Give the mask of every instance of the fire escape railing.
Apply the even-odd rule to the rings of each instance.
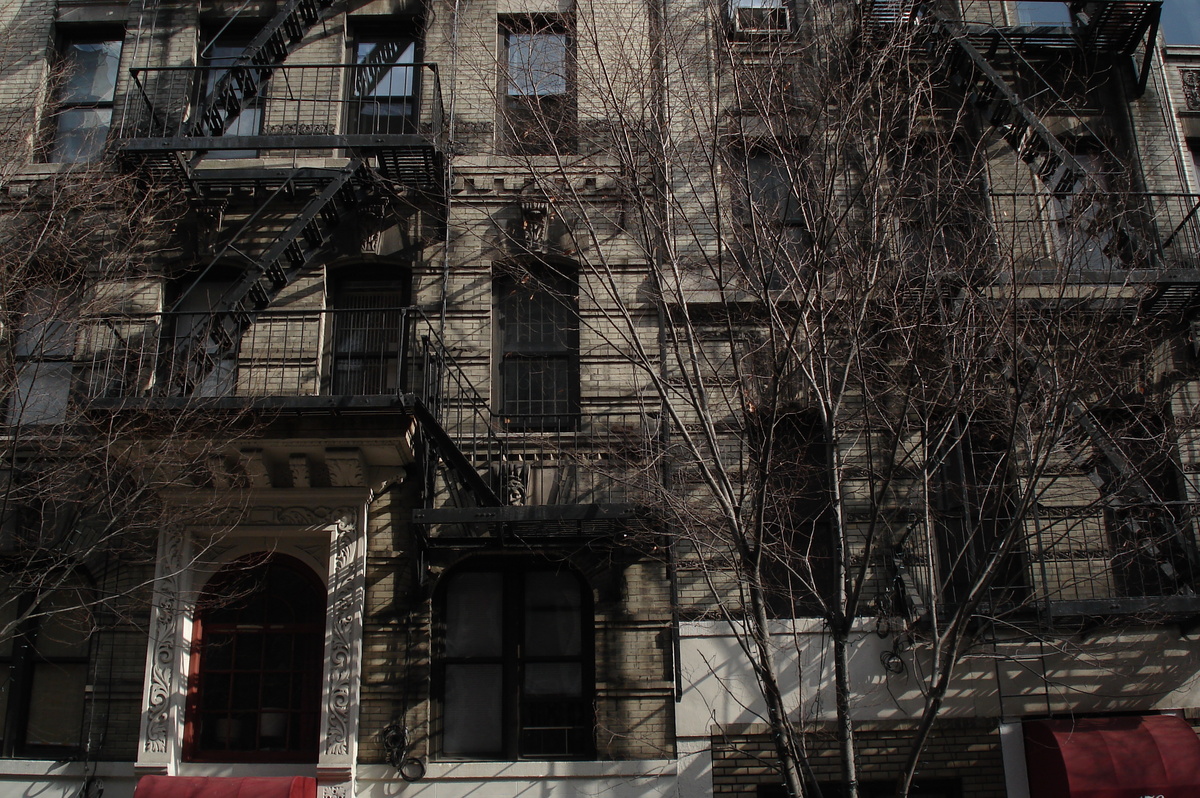
[[[417,157],[425,149],[426,166],[435,167],[434,155],[446,152],[447,132],[440,80],[436,63],[386,65],[387,85],[379,84],[380,65],[371,64],[278,65],[255,86],[255,95],[243,97],[237,106],[223,109],[230,117],[223,126],[200,124],[213,100],[204,89],[212,72],[251,75],[260,69],[253,66],[140,68],[131,70],[135,99],[127,115],[123,131],[125,152],[142,155],[178,151],[231,151],[264,155],[303,152],[328,155],[333,150],[369,151],[379,157],[381,171],[388,172],[389,159]],[[426,169],[410,176],[420,187],[439,187],[442,175],[435,169]]]
[[[214,399],[299,399],[323,396],[386,397],[397,399],[416,376],[411,343],[416,316],[412,308],[359,310],[263,310],[225,347],[196,348],[192,342],[216,337],[210,331],[223,325],[222,315],[208,312],[178,312],[134,314],[102,314],[81,320],[75,361],[76,382],[88,400],[175,399],[186,401]]]

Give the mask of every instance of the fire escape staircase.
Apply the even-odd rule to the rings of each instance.
[[[420,375],[401,400],[418,424],[415,445],[424,468],[422,478],[425,507],[412,511],[426,547],[461,548],[579,544],[594,544],[643,514],[631,503],[587,503],[529,504],[506,481],[528,456],[561,462],[577,440],[574,432],[557,441],[544,435],[506,430],[496,421],[485,398],[475,389],[451,349],[441,341],[436,324],[425,318],[422,334],[424,353],[417,357],[414,371]]]
[[[916,26],[933,34],[925,40],[931,54],[944,51],[947,78],[980,112],[984,125],[1000,138],[1025,162],[1056,201],[1065,219],[1086,219],[1093,206],[1106,200],[1105,178],[1083,164],[1022,98],[1001,70],[1037,69],[1025,59],[1024,47],[1078,49],[1128,56],[1144,45],[1141,79],[1145,79],[1157,29],[1162,0],[1113,0],[1105,3],[1076,0],[1069,5],[1075,26],[997,29],[948,19],[924,0],[866,0],[863,32],[877,41],[895,36],[898,26]],[[1198,605],[1191,577],[1200,572],[1200,561],[1195,545],[1171,519],[1171,512],[1146,478],[1079,399],[1070,405],[1070,421],[1103,461],[1125,498],[1112,501],[1143,508],[1170,525],[1170,538],[1182,554],[1183,562],[1160,557],[1161,582],[1176,586],[1171,596],[1073,602],[1077,607],[1057,607],[1058,614],[1145,611],[1195,613]],[[1161,266],[1162,252],[1200,210],[1199,205],[1188,213],[1181,224],[1161,241],[1147,241],[1123,219],[1114,220],[1114,239],[1128,261],[1150,269],[1157,285],[1143,303],[1141,312],[1153,315],[1191,311],[1200,299],[1200,284],[1193,275],[1176,282]],[[1026,352],[1028,362],[1038,370],[1040,361],[1034,353]],[[1075,457],[1083,464],[1092,455],[1079,450]],[[1091,476],[1099,484],[1104,481],[1093,466]],[[1065,104],[1057,112],[1075,113]]]
[[[271,236],[273,224],[267,212],[277,199],[307,197],[304,206],[296,213],[287,215],[290,221],[261,252],[214,304],[209,324],[199,326],[176,342],[178,362],[186,364],[172,387],[173,394],[186,396],[200,386],[219,364],[236,352],[242,333],[253,323],[259,311],[266,309],[282,291],[324,251],[340,224],[353,212],[361,207],[372,180],[372,173],[358,159],[341,168],[333,170],[297,169],[278,185],[219,250],[201,276],[225,259],[230,252],[248,248],[243,242]],[[190,294],[201,283],[198,279],[178,300],[173,310],[185,305]]]
[[[257,98],[262,88],[314,25],[318,23],[333,4],[333,0],[289,0],[286,4],[261,28],[232,66],[223,72],[202,104],[203,111],[192,123],[191,134],[195,136],[221,136],[241,113],[247,103]]]
[[[1026,163],[1055,200],[1061,217],[1069,224],[1083,224],[1107,217],[1108,237],[1115,256],[1128,267],[1125,279],[1144,279],[1153,285],[1138,309],[1143,316],[1180,316],[1200,305],[1200,283],[1193,269],[1166,269],[1163,256],[1185,226],[1194,225],[1199,205],[1188,210],[1182,222],[1159,242],[1149,232],[1154,220],[1134,227],[1126,213],[1113,217],[1106,205],[1112,195],[1109,176],[1092,170],[1048,127],[1008,80],[1015,70],[1036,81],[1037,67],[1025,58],[1032,50],[1075,49],[1131,57],[1140,45],[1145,53],[1140,77],[1146,77],[1161,8],[1161,0],[1110,0],[1101,3],[1077,0],[1069,5],[1076,24],[1070,27],[1031,27],[999,28],[950,20],[925,4],[899,0],[876,0],[874,13],[876,36],[882,23],[917,22],[933,34],[929,41],[930,50],[949,45],[945,65],[948,81],[978,109],[984,125],[1004,142]],[[1057,103],[1055,113],[1073,115],[1078,129],[1086,129],[1086,124],[1066,102]]]
[[[417,192],[404,204],[414,211],[420,198],[430,201],[437,217],[444,187],[444,158],[435,139],[414,135],[333,135],[329,125],[296,125],[285,134],[248,137],[229,133],[236,120],[265,93],[268,80],[277,75],[283,102],[295,102],[295,80],[314,75],[325,81],[347,66],[289,66],[284,63],[311,29],[330,14],[334,0],[288,0],[254,37],[233,65],[222,68],[206,97],[193,97],[211,72],[200,68],[164,68],[146,71],[144,83],[134,74],[146,114],[130,128],[136,132],[125,144],[126,153],[139,160],[143,171],[182,186],[199,213],[217,217],[217,227],[234,228],[195,283],[177,300],[173,310],[189,306],[189,296],[216,266],[238,258],[246,264],[242,273],[212,307],[210,320],[174,340],[177,369],[170,386],[172,396],[188,396],[201,389],[225,361],[235,356],[243,334],[265,308],[326,250],[342,223],[352,221],[360,235],[374,233],[373,224],[408,191]],[[308,150],[327,155],[330,149],[345,148],[351,156],[341,168],[248,165],[241,168],[226,159],[216,168],[196,168],[199,154],[216,146],[243,149],[255,148]],[[404,44],[377,46],[363,65],[353,67],[355,97],[366,95],[394,67]],[[334,122],[344,114],[338,98],[309,87],[299,95]],[[441,103],[435,68],[431,95],[435,98],[429,124],[440,126]],[[410,70],[410,88],[417,94],[416,65],[400,65]],[[238,219],[226,226],[225,217]]]

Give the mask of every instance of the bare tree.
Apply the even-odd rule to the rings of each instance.
[[[122,400],[148,395],[161,376],[153,365],[164,338],[162,260],[178,249],[177,232],[185,220],[176,199],[108,162],[30,170],[21,147],[14,147],[0,175],[0,307],[3,313],[3,448],[0,457],[0,558],[4,587],[0,594],[0,642],[8,643],[31,627],[65,624],[86,639],[97,625],[145,623],[159,532],[179,524],[184,517],[163,492],[209,488],[208,464],[253,426],[245,410],[216,410],[202,399],[139,405]]]
[[[850,654],[864,618],[895,640],[894,668],[920,660],[923,701],[895,794],[906,795],[961,662],[998,626],[1022,627],[1037,606],[1102,598],[1131,599],[1152,616],[1194,588],[1194,551],[1171,449],[1191,420],[1171,417],[1177,394],[1169,325],[1137,298],[1132,273],[1163,253],[1150,239],[1150,209],[1110,130],[1088,133],[1109,166],[1052,187],[1039,172],[1047,162],[1007,148],[1008,127],[979,115],[979,93],[954,80],[963,51],[951,23],[872,19],[839,4],[812,4],[798,23],[784,3],[633,5],[600,18],[582,4],[573,16],[532,18],[511,25],[500,51],[497,146],[525,164],[527,207],[503,237],[506,257],[555,266],[547,291],[578,268],[581,329],[637,373],[626,402],[653,407],[667,430],[650,464],[626,462],[611,478],[639,481],[672,536],[679,560],[709,583],[713,614],[731,625],[765,700],[779,768],[791,796],[819,794],[799,728],[805,712],[781,687],[779,618],[820,617],[831,647],[844,794],[859,794]],[[1114,76],[1065,60],[1061,78],[1083,97],[1112,91]],[[577,173],[607,174],[612,194],[581,186]],[[1080,550],[1096,551],[1099,570],[1062,565]],[[629,264],[642,264],[654,288],[647,294],[628,279]],[[1070,114],[1051,100],[1034,110],[1043,115]],[[656,312],[660,337],[648,336],[645,319]],[[1186,208],[1166,211],[1172,225],[1184,221]]]

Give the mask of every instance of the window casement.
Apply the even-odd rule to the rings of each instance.
[[[60,424],[66,421],[71,397],[79,323],[79,300],[73,286],[32,288],[25,293],[23,309],[12,354],[15,362],[15,381],[8,397],[6,420],[9,425],[37,425]]]
[[[11,626],[13,621],[25,615],[13,628],[15,633],[0,639],[0,756],[72,760],[81,753],[85,717],[93,618],[90,609],[93,599],[87,588],[77,585],[57,588],[43,595],[39,602],[29,596],[0,596],[0,630]]]
[[[562,18],[530,15],[503,18],[500,25],[501,67],[499,94],[501,99],[499,140],[504,153],[515,155],[549,155],[573,152],[576,139],[576,91],[574,71],[574,41],[569,26]]]
[[[754,289],[769,291],[782,289],[803,277],[812,240],[810,219],[802,199],[806,176],[806,155],[802,146],[755,147],[734,158],[734,201],[733,254]]]
[[[729,0],[729,20],[731,32],[735,38],[751,38],[776,36],[792,32],[795,24],[791,0]]]
[[[401,348],[404,340],[405,298],[401,289],[393,281],[350,280],[339,282],[334,295],[332,319],[332,394],[366,396],[395,394],[399,388],[400,366],[403,355]]]
[[[167,357],[161,362],[159,378],[173,396],[188,395],[207,398],[235,396],[238,385],[238,346],[221,348],[214,342],[222,339],[211,332],[220,322],[221,301],[236,280],[238,273],[236,267],[220,264],[190,286],[173,302],[165,320]]]
[[[59,40],[54,100],[50,115],[48,161],[60,163],[87,163],[101,159],[112,122],[113,109],[122,45],[120,31],[104,34],[64,34]]]
[[[745,565],[749,577],[757,574],[769,610],[776,618],[821,615],[836,592],[834,559],[832,481],[829,443],[816,413],[796,410],[754,419],[753,428],[756,443],[767,466],[762,474],[763,521],[758,543]]]
[[[507,429],[514,430],[569,430],[577,427],[579,411],[579,333],[577,272],[571,267],[538,262],[507,265],[494,281],[497,330],[498,412]]]
[[[1119,597],[1148,597],[1190,594],[1197,576],[1194,561],[1194,544],[1182,499],[1182,477],[1164,418],[1149,408],[1124,408],[1095,413],[1107,440],[1096,448],[1095,467],[1100,478],[1105,527],[1111,554],[1112,591]]]
[[[1013,445],[1002,424],[977,420],[971,424],[961,423],[961,434],[944,455],[932,454],[939,464],[938,479],[934,484],[932,498],[939,572],[938,585],[943,603],[957,607],[966,599],[979,576],[1007,537],[1017,533],[1011,526],[1019,521],[1016,516],[1016,477],[1011,459]],[[1019,540],[999,564],[991,583],[988,600],[993,611],[1021,604],[1030,594],[1029,576],[1024,557],[1024,547]]]
[[[411,35],[381,35],[377,32],[363,31],[355,36],[351,48],[351,59],[354,66],[351,72],[349,95],[349,127],[352,134],[403,134],[416,132],[418,82],[417,70],[414,64],[417,57],[417,43]]]
[[[211,579],[202,596],[196,622],[188,694],[184,754],[189,761],[226,762],[315,762],[317,758],[326,601],[325,587],[308,567],[285,555],[265,553],[244,558],[223,568]]]
[[[1106,271],[1118,265],[1126,265],[1132,256],[1128,243],[1120,231],[1131,220],[1117,199],[1106,148],[1098,141],[1077,141],[1072,144],[1072,155],[1087,173],[1092,184],[1101,190],[1094,196],[1088,197],[1085,186],[1079,182],[1068,192],[1051,192],[1048,201],[1053,227],[1052,231],[1055,255],[1066,268],[1077,271]]]
[[[462,568],[446,576],[440,602],[441,640],[437,674],[441,704],[440,753],[447,758],[498,760],[590,759],[595,755],[594,724],[594,668],[592,602],[586,583],[571,571],[515,562]]]
[[[203,91],[197,115],[200,119],[206,110],[204,104],[209,101],[217,84],[231,69],[242,70],[253,68],[248,66],[235,66],[253,37],[246,35],[226,35],[209,42],[203,49],[200,55],[201,65],[206,68],[203,74]],[[243,107],[240,113],[226,124],[223,135],[231,137],[261,135],[263,126],[263,93],[257,93],[250,97],[243,96],[239,93],[237,98]],[[214,150],[205,157],[213,159],[229,159],[252,158],[258,155],[258,150]]]

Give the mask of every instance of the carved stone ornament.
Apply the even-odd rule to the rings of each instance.
[[[358,685],[358,658],[363,597],[363,548],[355,510],[346,508],[340,510],[331,539],[330,564],[330,592],[326,658],[328,662],[323,760],[353,757],[352,744],[355,720],[351,713],[357,703]]]
[[[1200,70],[1188,69],[1181,69],[1180,74],[1187,111],[1200,111]]]
[[[186,541],[183,534],[172,530],[164,530],[160,542],[150,636],[150,655],[143,721],[143,752],[156,759],[166,755],[172,727],[171,716],[171,699],[175,692],[177,675],[176,667],[179,624],[183,609],[180,605],[181,581],[186,558]]]

